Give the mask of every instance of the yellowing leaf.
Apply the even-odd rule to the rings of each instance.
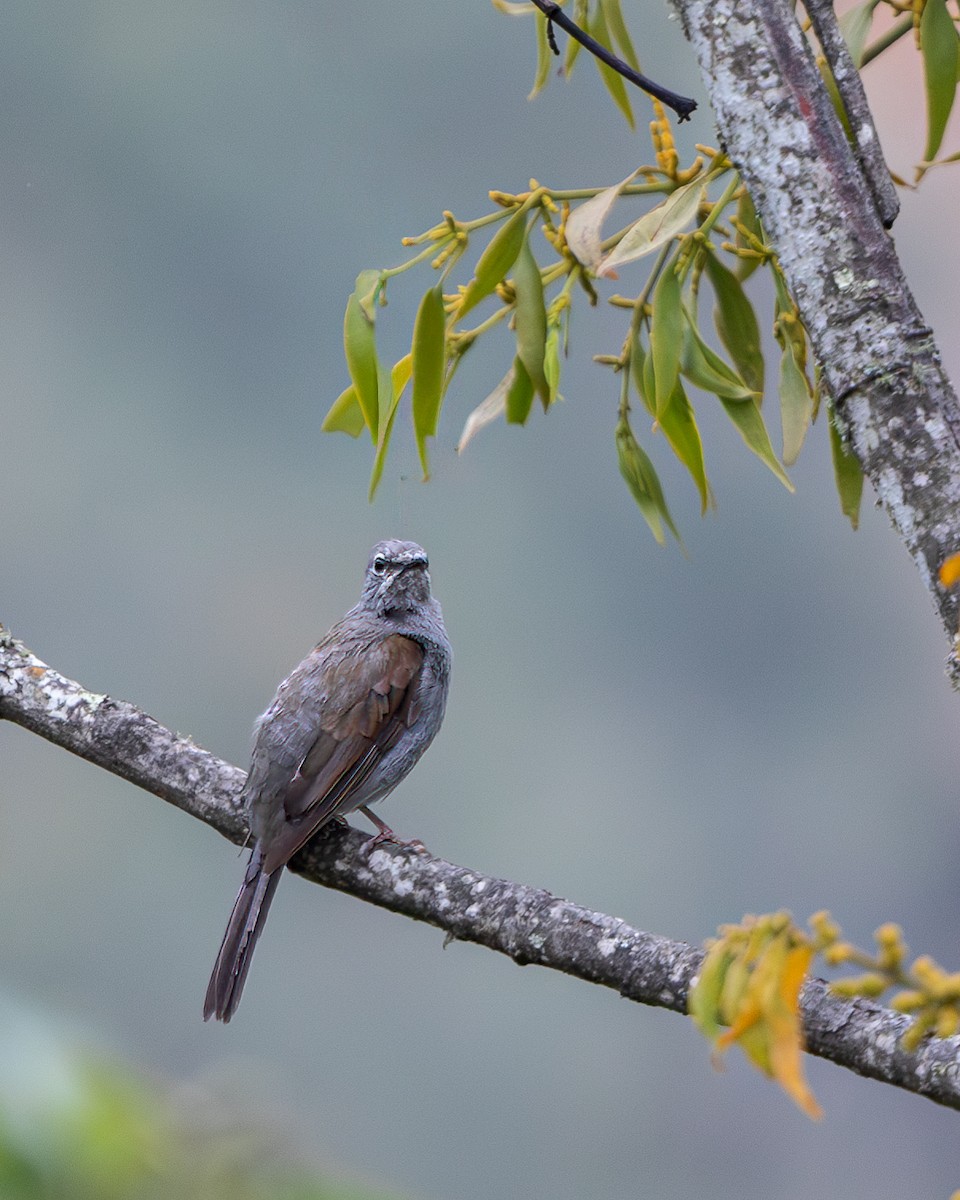
[[[527,214],[519,208],[506,221],[492,238],[478,260],[473,279],[469,283],[461,300],[457,315],[458,320],[463,318],[465,314],[492,293],[513,267],[525,239]]]
[[[920,20],[920,44],[924,68],[924,77],[927,105],[927,137],[924,158],[928,163],[935,159],[941,143],[955,98],[958,75],[958,34],[944,0],[926,0]]]
[[[803,1056],[804,1044],[799,1001],[800,990],[807,974],[814,951],[812,945],[792,945],[787,951],[775,981],[771,986],[772,994],[767,1012],[770,1048],[771,1074],[804,1113],[812,1119],[822,1119],[823,1113],[806,1081],[803,1069]]]
[[[412,346],[412,412],[414,432],[424,479],[430,478],[426,438],[436,436],[444,388],[445,348],[445,316],[441,286],[437,285],[426,292],[421,301],[415,321]]]
[[[960,553],[954,553],[945,560],[941,566],[939,572],[939,580],[942,586],[947,587],[954,587],[960,580]]]
[[[742,925],[723,927],[720,938],[709,949],[698,980],[692,989],[687,1006],[697,1023],[721,1052],[736,1043],[759,1070],[772,1077],[810,1118],[819,1118],[822,1114],[803,1076],[804,1041],[799,996],[814,950],[809,938],[794,926],[788,914],[773,914],[762,917],[747,917]],[[719,1029],[722,1024],[729,1025],[725,1032]]]
[[[351,383],[332,404],[320,427],[323,432],[343,432],[356,439],[365,427],[364,417],[358,403],[355,389]]]
[[[662,202],[653,208],[627,229],[620,241],[600,263],[596,273],[601,276],[609,275],[614,268],[628,262],[634,261],[651,253],[685,230],[696,216],[705,180],[697,178],[679,187]]]
[[[567,245],[580,263],[596,274],[602,255],[602,227],[614,204],[624,188],[635,178],[636,172],[632,173],[621,182],[605,189],[590,199],[579,205],[570,213],[565,226],[565,234]]]

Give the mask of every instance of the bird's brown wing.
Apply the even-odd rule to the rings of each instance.
[[[413,724],[419,711],[418,689],[424,652],[418,643],[397,633],[334,666],[324,683],[327,699],[321,715],[320,733],[282,794],[286,823],[265,848],[264,870],[269,872],[286,863],[322,825],[343,810],[356,809],[359,790],[405,728]]]

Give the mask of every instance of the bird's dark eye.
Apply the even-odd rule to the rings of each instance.
[[[385,573],[387,566],[387,562],[385,558],[381,556],[377,556],[374,560],[373,565],[374,574],[381,575]]]

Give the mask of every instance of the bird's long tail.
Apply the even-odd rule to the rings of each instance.
[[[238,1006],[254,949],[267,915],[271,901],[283,871],[282,866],[268,874],[262,869],[263,855],[258,844],[253,849],[244,879],[233,908],[207,990],[204,1006],[204,1021],[212,1017],[227,1023]]]

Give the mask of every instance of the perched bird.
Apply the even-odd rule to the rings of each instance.
[[[280,685],[272,702],[256,724],[252,762],[243,792],[254,844],[244,880],[234,905],[206,993],[203,1017],[229,1021],[238,1005],[254,949],[285,864],[323,825],[359,809],[380,830],[375,840],[396,840],[390,829],[368,807],[386,796],[412,769],[435,736],[445,713],[452,653],[438,603],[431,595],[427,556],[418,544],[391,539],[376,544],[371,553],[360,600]]]

